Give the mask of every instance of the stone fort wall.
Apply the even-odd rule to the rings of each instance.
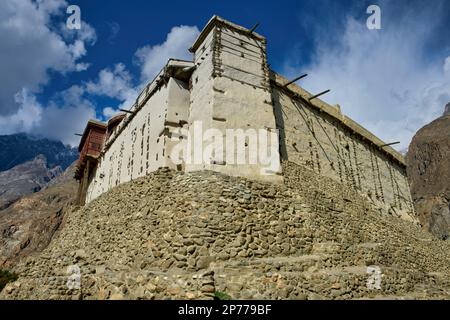
[[[177,124],[186,122],[189,103],[189,91],[187,83],[175,78],[170,77],[165,84],[156,88],[149,87],[152,92],[147,92],[147,98],[143,100],[138,99],[138,103],[135,107],[134,117],[129,116],[120,126],[116,134],[110,137],[98,164],[90,178],[85,202],[89,202],[105,192],[120,184],[146,175],[162,167],[178,168],[169,159],[170,150],[171,146],[169,140],[171,124]]]
[[[211,158],[208,162],[199,164],[191,163],[174,164],[170,158],[170,151],[174,144],[174,135],[184,144],[184,157],[193,152],[196,142],[191,141],[194,121],[201,121],[204,130],[213,128],[222,132],[228,129],[264,129],[269,133],[279,129],[279,148],[276,157],[310,168],[318,174],[329,177],[361,193],[383,212],[394,214],[409,219],[414,211],[406,176],[406,167],[403,157],[376,137],[340,112],[338,107],[329,105],[317,98],[310,101],[310,94],[295,84],[284,85],[289,81],[270,71],[267,64],[265,37],[214,16],[203,31],[191,49],[194,54],[194,62],[171,61],[143,91],[116,133],[107,141],[98,165],[91,176],[86,200],[90,201],[119,184],[144,176],[162,167],[185,171],[212,170],[230,175],[279,182],[283,179],[281,170],[265,177],[261,175],[261,164],[234,165],[220,159]],[[187,129],[188,135],[180,134],[180,129]],[[227,152],[226,147],[221,152]]]
[[[356,191],[300,165],[287,161],[282,164],[286,176],[283,184],[264,183],[208,171],[185,173],[162,169],[129,183],[124,183],[89,204],[69,214],[63,230],[40,256],[32,257],[20,263],[13,271],[20,275],[19,280],[5,288],[0,295],[0,299],[212,299],[215,292],[223,292],[236,299],[353,299],[382,297],[403,299],[422,298],[449,298],[448,241],[437,241],[418,226],[398,218],[380,214]],[[79,265],[81,277],[80,289],[67,289],[67,267]],[[381,287],[377,289],[368,287],[368,266],[377,266],[382,273]]]
[[[338,106],[331,106],[321,101],[317,103],[308,101],[309,93],[297,86],[290,86],[288,90],[283,85],[289,81],[273,73],[272,80],[272,96],[278,129],[280,130],[280,152],[282,159],[310,168],[318,174],[329,177],[355,190],[368,197],[371,202],[382,211],[402,216],[408,219],[414,211],[412,200],[406,175],[406,166],[402,157],[389,147],[383,146],[383,142],[342,114]]]
[[[210,129],[219,130],[224,136],[227,129],[262,130],[268,138],[276,127],[271,98],[271,92],[267,62],[265,38],[255,33],[250,33],[244,28],[218,18],[212,18],[190,50],[194,53],[194,60],[196,68],[191,78],[191,98],[189,123],[200,120],[204,130]],[[226,145],[207,163],[187,165],[186,171],[207,170],[212,170],[234,176],[241,176],[272,181],[282,181],[281,177],[275,174],[261,175],[261,170],[266,169],[259,160],[257,164],[235,164],[225,156],[231,154],[237,157],[241,155],[248,157],[251,149],[251,143],[247,143],[247,148],[228,150]],[[276,147],[274,158],[279,163],[278,147]],[[273,146],[269,139],[269,150]],[[191,133],[194,128],[190,127]]]

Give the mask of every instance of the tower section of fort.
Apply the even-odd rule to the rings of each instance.
[[[193,161],[186,165],[186,171],[209,169],[236,176],[241,176],[273,181],[281,181],[279,164],[278,137],[273,142],[271,138],[276,134],[276,123],[274,115],[266,51],[266,41],[264,37],[220,18],[214,16],[204,29],[190,50],[194,53],[195,70],[191,78],[191,97],[189,115],[190,137],[197,145],[201,139],[196,139],[195,132],[196,128],[195,123],[202,124],[202,131],[215,136],[223,136],[224,142],[217,149],[214,155],[209,160],[207,154],[203,154],[206,158],[203,162]],[[194,145],[190,150],[192,160],[200,158],[194,154],[200,147]],[[242,139],[236,137],[242,134]]]

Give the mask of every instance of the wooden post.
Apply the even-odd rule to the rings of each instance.
[[[81,178],[79,182],[77,193],[76,203],[77,205],[81,205],[81,197],[82,187],[83,179]]]
[[[80,199],[80,205],[84,205],[86,201],[87,186],[89,177],[90,165],[90,159],[87,159],[87,161],[83,176],[82,181],[82,187]]]

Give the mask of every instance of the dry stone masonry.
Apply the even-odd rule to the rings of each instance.
[[[381,214],[359,193],[329,178],[318,176],[314,171],[286,161],[282,167],[287,176],[283,185],[262,182],[224,175],[213,171],[200,171],[185,173],[162,169],[113,189],[84,207],[70,213],[63,231],[40,256],[31,258],[18,265],[13,271],[19,274],[19,279],[6,287],[0,295],[0,299],[212,299],[215,292],[222,292],[239,299],[301,299],[418,298],[450,298],[450,269],[449,243],[434,238],[418,226],[397,217]],[[80,287],[68,287],[68,269],[76,265],[80,270]],[[368,267],[376,267],[381,273],[380,289],[367,286],[370,276]]]

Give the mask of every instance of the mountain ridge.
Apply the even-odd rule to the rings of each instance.
[[[6,171],[0,172],[0,210],[6,208],[24,196],[37,192],[42,189],[53,179],[60,175],[63,171],[60,165],[52,168],[48,168],[47,160],[44,155],[38,155],[32,160],[18,165]]]
[[[428,230],[440,237],[446,239],[450,236],[450,128],[450,102],[445,108],[442,116],[421,128],[412,139],[407,156],[408,168],[408,178],[410,182],[411,192],[417,213],[422,225]]]
[[[19,134],[7,135],[0,135],[0,171],[5,171],[25,162],[32,160],[37,156],[41,154],[45,156],[48,162],[48,166],[50,169],[59,165],[64,170],[78,158],[78,150],[62,143],[62,142],[46,138],[42,138],[23,133],[17,133]]]
[[[37,192],[23,196],[6,209],[0,211],[0,268],[8,265],[12,265],[24,257],[35,254],[46,248],[48,244],[63,223],[65,214],[68,208],[73,204],[77,188],[77,183],[73,178],[75,167],[75,162],[56,178],[52,179],[44,188]]]

